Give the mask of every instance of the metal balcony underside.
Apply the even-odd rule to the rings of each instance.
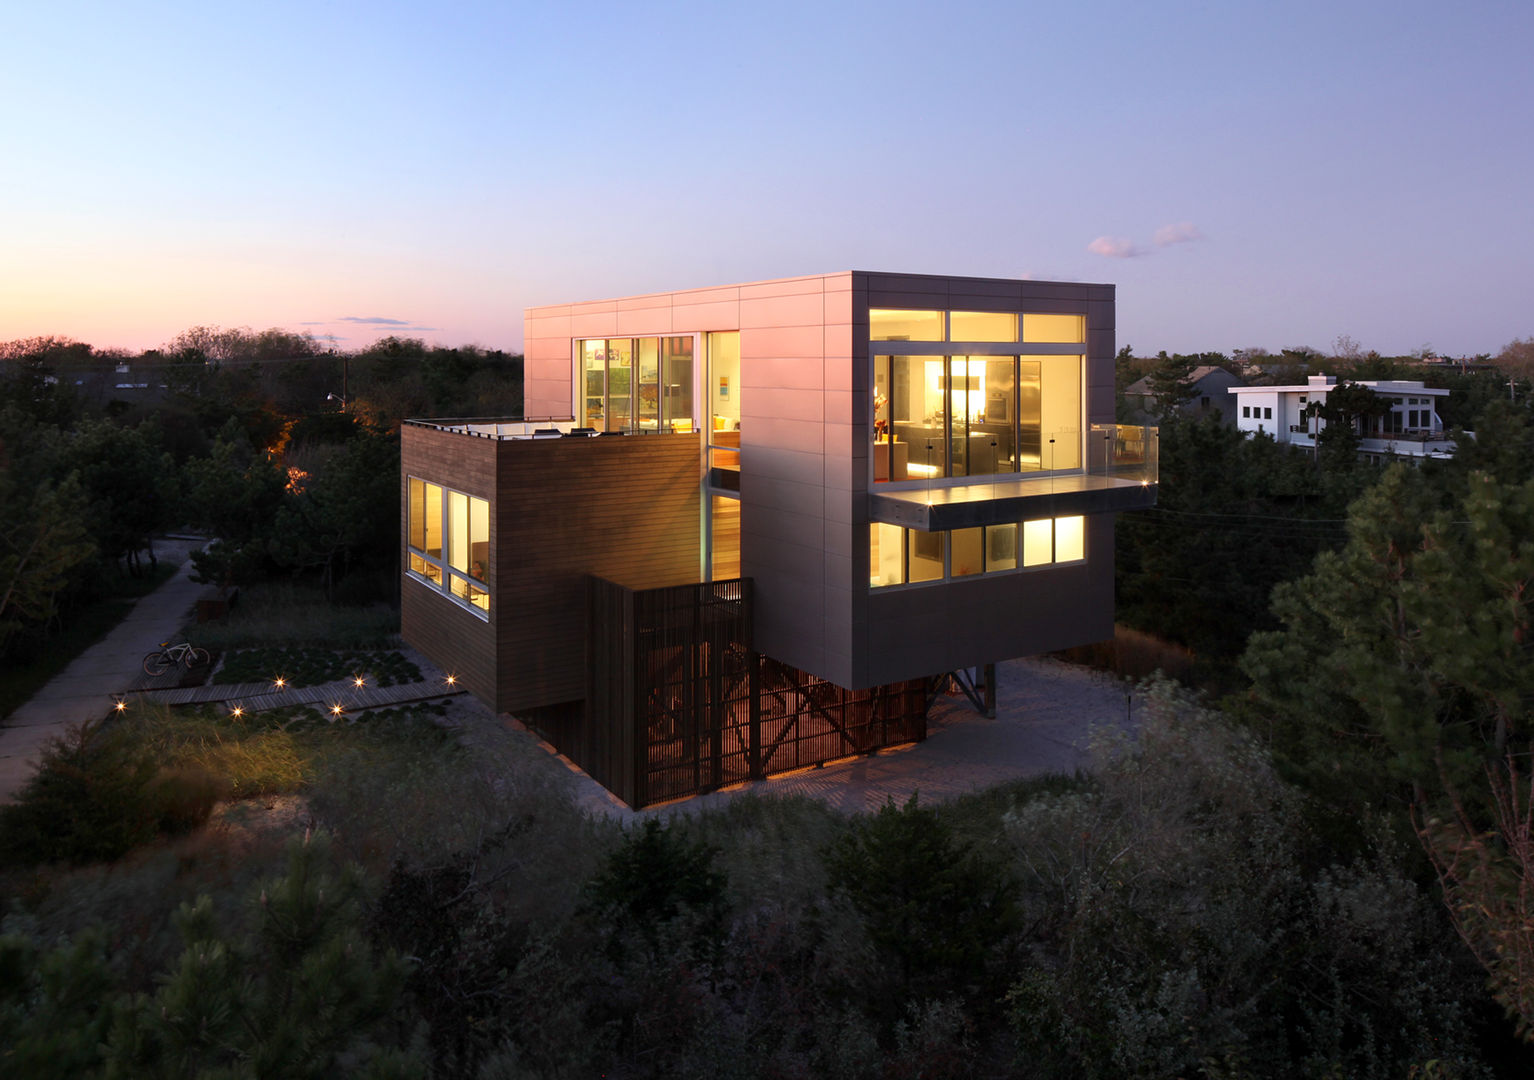
[[[1157,485],[1139,480],[1091,475],[1068,475],[1032,479],[979,483],[916,490],[878,491],[869,494],[871,520],[928,532],[943,531],[1050,517],[1138,510],[1155,506]]]

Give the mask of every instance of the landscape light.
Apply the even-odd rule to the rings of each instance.
[[[353,680],[354,686],[359,687],[359,688],[365,685],[365,678],[362,676],[355,676]]]
[[[330,711],[333,716],[340,716],[343,712],[343,707],[340,703],[336,703],[331,706]]]
[[[452,674],[445,675],[445,682],[449,685],[456,685],[456,676]]]
[[[231,715],[236,718],[242,717],[244,712],[243,706],[237,705],[231,709]]]
[[[117,699],[114,704],[114,710],[120,713],[126,710],[126,702],[122,699]]]
[[[274,681],[274,685],[279,689],[285,688],[286,681],[284,677],[278,676]]]

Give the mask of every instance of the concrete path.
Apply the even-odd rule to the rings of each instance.
[[[114,705],[114,695],[135,684],[135,679],[141,676],[143,655],[179,631],[205,585],[190,581],[191,564],[186,555],[205,541],[186,539],[156,539],[155,548],[158,559],[181,564],[176,574],[154,591],[138,600],[124,620],[100,641],[90,647],[0,725],[0,801],[10,801],[31,776],[44,742],[83,720],[103,718]]]
[[[932,705],[926,741],[818,768],[806,769],[635,812],[620,802],[540,740],[553,768],[569,771],[573,778],[573,798],[588,812],[627,820],[637,816],[665,816],[718,807],[742,793],[813,797],[845,813],[875,811],[890,799],[903,804],[915,792],[922,801],[945,801],[1004,782],[1051,773],[1071,774],[1090,765],[1092,740],[1130,732],[1138,722],[1143,702],[1137,692],[1131,700],[1124,682],[1108,674],[1047,658],[1030,658],[998,664],[998,709],[994,720],[980,715],[963,696],[943,697]],[[521,738],[538,739],[513,721]]]

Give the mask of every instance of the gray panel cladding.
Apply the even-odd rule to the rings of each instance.
[[[869,590],[867,600],[867,662],[864,685],[874,685],[1062,649],[1111,638],[1113,631],[1113,531],[1111,514],[1087,518],[1088,559],[1080,564],[969,578],[939,584]]]

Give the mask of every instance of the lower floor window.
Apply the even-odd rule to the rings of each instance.
[[[1078,515],[947,531],[925,532],[883,523],[870,524],[870,584],[874,587],[929,582],[1079,561],[1085,559],[1085,518]]]
[[[488,501],[410,476],[408,483],[407,545],[409,570],[420,578],[481,611],[489,611],[488,570],[490,539]]]

